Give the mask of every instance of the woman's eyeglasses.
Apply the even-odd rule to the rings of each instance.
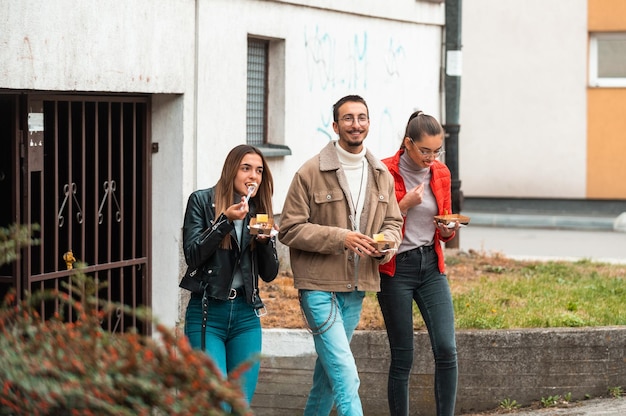
[[[445,152],[444,150],[428,151],[423,150],[418,148],[419,153],[423,156],[426,157],[431,157],[438,158],[442,156]]]
[[[427,157],[431,157],[438,158],[442,156],[445,152],[444,150],[440,149],[434,151],[428,150],[424,150],[420,148],[416,148],[422,156]],[[417,147],[413,139],[409,137],[409,139],[414,146]]]

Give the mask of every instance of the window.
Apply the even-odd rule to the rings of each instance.
[[[246,129],[247,143],[260,148],[266,157],[290,155],[291,151],[284,143],[284,122],[285,118],[284,103],[285,98],[284,87],[285,74],[284,67],[284,40],[272,40],[249,37],[248,42],[247,79],[247,100]]]
[[[599,33],[591,34],[590,41],[589,84],[593,87],[626,87],[626,32],[624,33]]]
[[[267,143],[266,126],[266,111],[267,69],[268,47],[269,42],[257,39],[249,39],[248,44],[248,64],[247,87],[247,143],[252,145],[259,146]]]

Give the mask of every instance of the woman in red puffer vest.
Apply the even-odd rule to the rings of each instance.
[[[396,255],[391,261],[380,266],[381,290],[378,294],[378,299],[385,322],[391,351],[391,362],[388,379],[388,398],[390,414],[405,416],[409,414],[409,377],[413,361],[413,300],[417,305],[428,329],[435,362],[435,398],[438,415],[454,415],[458,372],[452,297],[445,272],[445,264],[442,243],[454,238],[458,223],[451,228],[434,220],[435,215],[451,214],[451,175],[446,165],[437,160],[442,154],[444,132],[439,122],[433,117],[418,111],[410,116],[401,147],[395,155],[383,160],[394,178],[396,197],[404,218],[403,238]]]

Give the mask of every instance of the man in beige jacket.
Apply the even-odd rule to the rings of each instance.
[[[390,250],[380,252],[372,236],[379,233],[396,248],[400,243],[403,220],[395,196],[393,179],[385,166],[362,145],[369,131],[369,112],[365,100],[356,94],[341,98],[333,107],[333,128],[340,138],[331,142],[296,172],[287,195],[281,216],[279,240],[290,248],[290,261],[303,312],[313,336],[317,354],[312,386],[303,415],[329,415],[334,402],[339,416],[357,416],[363,414],[358,392],[360,382],[349,342],[360,318],[362,303],[366,291],[378,292],[380,288],[379,265],[389,261],[394,253]]]

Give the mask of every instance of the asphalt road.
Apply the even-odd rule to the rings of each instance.
[[[602,230],[592,230],[588,231],[564,229],[509,228],[470,225],[460,230],[459,239],[459,248],[465,251],[471,249],[488,253],[501,253],[508,257],[523,259],[564,259],[568,260],[585,259],[613,263],[626,263],[626,233],[622,232]]]

